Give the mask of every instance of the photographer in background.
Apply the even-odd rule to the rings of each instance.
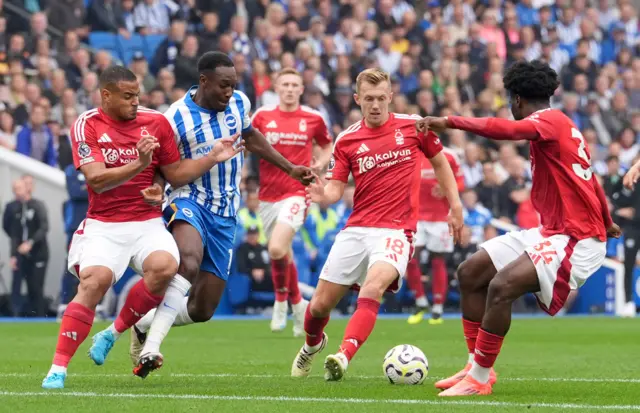
[[[25,176],[13,182],[13,191],[16,199],[6,206],[3,217],[3,229],[10,239],[10,263],[13,271],[12,294],[12,304],[14,316],[20,316],[24,309],[22,302],[21,290],[23,279],[27,283],[29,303],[28,316],[45,317],[45,306],[43,294],[44,281],[49,255],[46,237],[48,226],[46,207],[41,201],[32,199],[33,184],[31,176]]]

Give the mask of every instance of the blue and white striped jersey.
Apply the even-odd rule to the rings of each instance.
[[[193,86],[182,99],[172,104],[165,114],[173,129],[177,145],[182,159],[199,159],[210,152],[216,140],[226,137],[230,137],[239,132],[245,132],[251,130],[251,123],[249,115],[251,108],[250,102],[245,94],[239,91],[235,91],[226,109],[220,112],[205,109],[197,105],[192,99],[197,90],[197,86]],[[178,198],[189,198],[213,213],[227,217],[235,217],[238,211],[241,197],[239,188],[244,160],[244,156],[241,152],[233,158],[215,166],[206,174],[192,183],[179,188],[168,188],[167,195],[169,203]]]

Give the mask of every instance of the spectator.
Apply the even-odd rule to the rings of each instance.
[[[176,20],[171,23],[169,35],[157,48],[152,62],[152,72],[157,74],[160,69],[165,68],[173,69],[175,61],[179,54],[179,50],[186,35],[186,23],[181,20]]]
[[[605,114],[604,120],[608,131],[613,136],[619,136],[628,121],[629,112],[627,95],[623,91],[618,91],[613,96],[611,103],[611,108]]]
[[[483,167],[480,161],[480,155],[481,155],[479,146],[473,142],[469,142],[464,149],[464,161],[462,164],[462,171],[464,175],[465,187],[469,188],[473,188],[483,180]]]
[[[327,232],[334,230],[338,227],[339,221],[339,217],[335,210],[331,209],[329,204],[314,204],[309,207],[307,217],[301,232],[305,245],[310,252],[312,259],[314,259],[321,241],[323,240]]]
[[[102,1],[91,1],[89,8],[86,21],[92,31],[118,33],[126,38],[130,36],[131,32],[127,30],[125,22],[124,14],[119,0],[104,0]]]
[[[169,32],[170,26],[170,19],[171,15],[169,10],[168,3],[163,0],[143,0],[135,6],[133,13],[133,19],[136,31],[143,35],[154,34],[165,34]]]
[[[69,65],[72,61],[72,57],[76,50],[80,49],[80,39],[77,33],[73,31],[67,31],[64,36],[62,45],[58,46],[58,52],[56,56],[58,63],[59,67],[65,67]]]
[[[90,58],[89,52],[85,48],[80,48],[73,52],[71,63],[65,68],[65,72],[69,87],[73,88],[74,90],[80,88],[82,85],[82,80],[85,73],[89,72]]]
[[[94,72],[86,72],[83,77],[81,90],[80,88],[76,95],[77,106],[88,108],[92,106],[91,97],[94,91],[98,89],[98,75]],[[64,91],[63,94],[64,97]]]
[[[236,15],[231,20],[231,27],[230,32],[233,42],[233,53],[240,53],[246,56],[248,56],[251,50],[250,45],[250,40],[247,34],[247,20],[244,16]]]
[[[64,109],[63,120],[58,136],[58,165],[61,170],[65,171],[66,167],[73,164],[71,144],[71,138],[70,131],[78,117],[79,113],[72,107]]]
[[[49,117],[58,122],[61,123],[63,122],[63,117],[65,110],[69,108],[74,109],[78,113],[84,113],[87,109],[85,106],[81,105],[77,102],[75,89],[68,88],[63,91],[62,97],[59,103],[53,107],[51,113]]]
[[[42,12],[35,12],[31,17],[29,36],[26,40],[26,49],[31,55],[36,49],[37,41],[42,38],[46,38],[49,39],[49,36],[47,32],[48,28],[48,19],[46,14]]]
[[[616,194],[623,190],[622,185],[622,180],[623,176],[620,173],[621,167],[620,162],[617,156],[609,155],[606,160],[607,169],[606,174],[602,177],[603,181],[602,185],[606,195],[609,200],[617,198]]]
[[[25,307],[28,307],[27,314],[31,316],[42,317],[46,315],[43,293],[44,281],[48,259],[48,247],[46,237],[48,230],[47,210],[44,203],[32,198],[32,177],[26,179],[20,178],[13,183],[13,189],[16,200],[6,206],[3,217],[3,229],[10,239],[11,245],[10,259],[13,272],[12,291],[12,303],[14,316],[22,316]],[[27,283],[29,301],[27,306],[23,306],[21,292],[23,280]]]
[[[509,158],[507,169],[509,176],[505,182],[500,187],[500,214],[500,218],[510,222],[515,222],[520,206],[530,198],[530,183],[525,176],[525,160],[517,156]]]
[[[40,106],[33,106],[30,116],[30,123],[24,126],[17,136],[16,143],[16,151],[24,155],[40,161],[46,163],[51,166],[56,166],[57,158],[54,145],[54,138],[49,129],[45,124],[46,120],[44,108]]]
[[[48,19],[53,22],[56,28],[64,32],[69,31],[75,31],[80,37],[85,38],[88,34],[88,27],[84,26],[86,13],[84,0],[59,0],[51,3],[47,11]]]
[[[214,12],[205,12],[202,17],[202,28],[198,34],[198,42],[200,46],[199,51],[200,54],[210,51],[213,51],[217,49],[219,36],[218,32],[219,20],[218,14]]]
[[[259,209],[260,203],[257,190],[254,192],[249,192],[246,197],[245,203],[245,207],[238,212],[238,218],[243,228],[247,231],[253,227],[258,229],[259,234],[259,238],[258,242],[263,245],[266,245],[267,241],[266,234],[265,234],[262,220],[259,214]]]
[[[464,222],[465,226],[469,227],[471,231],[470,243],[478,245],[485,241],[494,237],[497,235],[495,229],[491,225],[491,221],[493,217],[490,211],[482,205],[478,203],[478,194],[472,189],[466,188],[461,195],[461,199],[464,207]]]
[[[192,35],[187,35],[185,38],[180,51],[180,57],[176,59],[174,71],[176,82],[176,86],[180,88],[187,89],[198,83],[199,75],[197,61],[198,63],[198,41],[196,36]]]
[[[486,44],[494,44],[496,48],[496,52],[499,57],[504,60],[507,56],[506,41],[504,33],[498,25],[498,21],[497,12],[493,9],[488,9],[483,13],[482,26],[479,35],[481,39],[483,39]]]
[[[640,150],[640,143],[637,143],[635,137],[635,133],[631,127],[627,126],[622,129],[622,130],[616,140],[620,143],[621,148],[619,158],[621,165],[627,169],[632,165],[634,160],[638,154]]]
[[[396,73],[400,66],[402,55],[395,51],[391,50],[393,42],[393,36],[389,33],[383,33],[380,37],[380,47],[373,52],[377,60],[377,64],[384,70],[392,75]]]
[[[264,244],[259,242],[260,232],[257,227],[254,226],[247,228],[245,240],[236,250],[237,271],[241,274],[245,274],[251,277],[251,286],[250,288],[252,292],[272,292],[273,288],[269,257],[267,249]],[[245,305],[250,307],[257,304],[250,301]]]
[[[252,79],[246,62],[247,58],[244,54],[237,53],[233,56],[233,60],[236,71],[237,77],[236,89],[244,93],[248,97],[252,107],[256,107],[256,93]]]
[[[13,118],[10,112],[4,110],[0,112],[0,147],[10,150],[14,150],[16,147],[16,129]]]

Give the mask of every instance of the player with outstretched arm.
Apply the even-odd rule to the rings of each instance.
[[[392,96],[389,74],[379,69],[367,69],[359,74],[356,81],[355,101],[361,107],[364,119],[354,124],[341,133],[335,141],[326,184],[318,177],[307,189],[308,196],[312,202],[334,203],[341,199],[351,173],[355,181],[354,209],[344,228],[337,236],[321,274],[319,282],[305,315],[305,343],[293,361],[292,376],[305,377],[309,375],[314,357],[326,346],[328,339],[324,329],[329,320],[330,313],[351,287],[359,288],[357,307],[347,326],[339,351],[325,359],[325,379],[334,381],[342,379],[351,360],[373,330],[383,294],[387,290],[398,291],[413,251],[413,238],[416,228],[420,164],[424,156],[429,158],[452,209],[449,221],[452,233],[459,240],[462,224],[462,208],[454,175],[444,154],[439,138],[432,132],[418,133],[415,128],[417,116],[389,113],[389,106]]]
[[[483,243],[480,250],[460,265],[457,273],[460,287],[464,334],[470,359],[464,369],[451,377],[436,383],[436,387],[444,390],[439,396],[466,396],[491,394],[496,377],[493,367],[510,326],[512,302],[526,293],[534,293],[542,309],[553,316],[563,307],[571,290],[579,288],[604,262],[607,236],[620,237],[620,228],[612,222],[604,192],[592,170],[590,154],[581,133],[572,121],[559,110],[550,108],[550,99],[559,84],[557,73],[542,61],[514,63],[504,75],[504,85],[510,95],[510,105],[515,121],[497,118],[427,117],[417,122],[417,130],[423,132],[430,130],[439,132],[450,128],[463,130],[495,140],[529,140],[533,180],[531,199],[541,218],[541,227],[509,233]]]

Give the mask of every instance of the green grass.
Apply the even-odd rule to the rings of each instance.
[[[0,324],[0,411],[5,412],[176,412],[180,411],[217,412],[350,412],[423,412],[428,409],[439,412],[511,412],[534,411],[623,411],[640,410],[640,386],[638,352],[640,341],[640,321],[605,318],[515,319],[496,366],[500,378],[491,397],[452,400],[439,398],[433,384],[435,378],[449,375],[461,368],[467,356],[459,320],[448,320],[442,326],[409,326],[402,320],[379,320],[374,333],[355,358],[344,381],[339,383],[325,383],[322,378],[322,356],[317,360],[311,377],[303,381],[288,377],[292,359],[303,341],[291,337],[290,332],[278,335],[268,332],[268,321],[218,321],[172,330],[164,345],[165,367],[144,380],[131,376],[127,335],[117,343],[104,366],[97,367],[85,356],[90,340],[84,343],[70,367],[70,373],[63,391],[42,391],[40,383],[49,367],[59,325],[31,323]],[[430,361],[430,376],[423,386],[393,386],[382,375],[381,361],[386,351],[396,344],[414,344],[424,351]],[[324,355],[336,350],[346,322],[337,319],[328,325],[329,346]]]

